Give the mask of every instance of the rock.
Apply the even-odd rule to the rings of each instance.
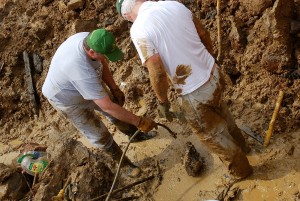
[[[29,35],[34,37],[41,41],[48,37],[51,37],[52,35],[50,30],[52,29],[51,24],[43,20],[37,20],[39,21],[35,21],[30,24],[31,28],[29,34]]]
[[[29,191],[30,190],[27,184],[27,182],[29,183],[33,183],[32,182],[33,177],[26,175],[26,179],[28,179],[28,181],[25,180],[25,176],[18,172],[14,172],[3,184],[0,184],[0,199],[3,200],[19,200],[25,196]]]
[[[257,15],[261,14],[264,10],[272,5],[272,0],[254,0],[250,1],[246,0],[240,0],[240,4],[245,7],[247,11],[248,11],[253,15]]]
[[[290,31],[290,22],[292,10],[292,0],[285,1],[281,0],[277,0],[274,4],[273,8],[269,9],[265,11],[260,19],[256,21],[254,26],[249,32],[247,39],[248,42],[245,54],[250,55],[261,55],[261,57],[255,60],[253,56],[249,56],[248,61],[244,58],[243,62],[250,64],[258,63],[259,61],[260,66],[270,72],[282,73],[285,66],[291,66],[291,61],[292,49],[291,40],[289,39]]]
[[[33,151],[41,151],[45,152],[47,148],[47,146],[45,145],[40,144],[36,143],[26,143],[28,144],[24,144],[22,147],[22,148],[21,152],[24,153],[22,152]]]
[[[72,0],[67,4],[68,10],[71,10],[82,9],[84,5],[85,1],[83,0]]]
[[[230,16],[231,27],[229,35],[229,39],[230,39],[231,46],[234,50],[241,51],[243,50],[246,43],[246,40],[245,35],[242,31],[239,24],[237,23],[235,18],[232,16]]]
[[[295,100],[292,105],[295,109],[299,109],[300,107],[300,96],[298,96]]]
[[[68,178],[72,178],[67,191],[69,195],[76,193],[76,200],[88,200],[101,195],[109,191],[112,182],[113,176],[111,171],[107,165],[103,161],[107,162],[107,156],[102,152],[95,154],[89,151],[82,143],[72,139],[66,139],[49,146],[47,150],[51,156],[51,161],[46,169],[39,179],[40,182],[35,185],[35,189],[36,193],[34,199],[40,201],[48,201],[52,196],[56,196],[65,184]]]
[[[69,199],[81,201],[88,200],[98,197],[107,192],[109,192],[111,185],[113,177],[112,173],[111,172],[104,163],[98,162],[92,166],[87,165],[82,167],[77,167],[73,174],[72,176],[71,174],[72,179],[70,184],[66,190],[66,192],[69,196]]]
[[[84,20],[78,19],[73,23],[72,27],[72,31],[75,33],[82,32],[90,32],[97,28],[97,20]]]
[[[0,182],[2,182],[6,180],[12,173],[11,167],[8,166],[2,163],[0,163]]]
[[[0,51],[3,51],[8,43],[9,43],[9,36],[5,36],[5,35],[0,33]]]
[[[40,3],[43,5],[47,5],[52,2],[54,1],[52,0],[42,0]]]
[[[295,34],[300,32],[300,22],[295,20],[292,20],[291,23],[291,28],[290,33]]]
[[[194,146],[191,142],[187,142],[186,145],[186,150],[184,158],[184,163],[186,171],[187,172],[189,176],[191,176],[195,177],[200,175],[202,169],[203,163],[199,153],[197,151]]]

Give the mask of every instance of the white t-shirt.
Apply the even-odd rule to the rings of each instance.
[[[138,16],[131,28],[130,32],[132,40],[137,50],[143,64],[148,59],[155,54],[159,53],[166,70],[169,75],[176,90],[179,94],[184,95],[192,92],[201,86],[209,79],[211,71],[215,61],[203,44],[200,39],[192,19],[192,12],[182,4],[175,1],[162,1],[154,2],[148,1],[143,3],[139,10]]]
[[[64,42],[60,46],[57,50],[52,59],[48,73],[42,88],[42,93],[46,98],[58,103],[67,104],[77,104],[82,102],[85,100],[94,100],[104,98],[107,94],[101,83],[102,69],[102,65],[100,62],[91,60],[84,51],[83,46],[83,40],[88,34],[88,32],[81,32],[70,37]]]

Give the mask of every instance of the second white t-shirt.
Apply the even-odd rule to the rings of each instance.
[[[169,75],[176,90],[179,94],[184,95],[192,92],[202,85],[208,80],[215,61],[203,44],[200,39],[192,19],[192,12],[182,4],[175,1],[162,1],[154,2],[148,1],[143,3],[139,10],[138,16],[131,28],[130,32],[132,40],[137,50],[143,64],[149,58],[153,55],[159,53],[166,70]]]

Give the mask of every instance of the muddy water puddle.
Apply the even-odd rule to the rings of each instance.
[[[224,172],[224,169],[220,166],[214,169],[209,171],[198,177],[192,177],[188,176],[182,164],[176,164],[164,174],[164,179],[158,189],[158,191],[154,195],[155,200],[158,201],[170,200],[171,201],[183,201],[187,200],[194,201],[199,200],[199,195],[206,200],[214,200],[217,196],[217,192],[215,191],[221,183]]]
[[[239,188],[241,191],[241,195],[242,193],[243,200],[254,200],[258,201],[275,200],[300,200],[296,198],[298,193],[299,193],[300,187],[300,174],[295,171],[287,175],[283,176],[285,177],[275,179],[267,180],[262,180],[260,179],[244,181],[240,183]]]

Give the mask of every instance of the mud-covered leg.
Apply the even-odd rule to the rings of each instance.
[[[247,154],[248,153],[252,150],[251,149],[242,134],[241,130],[237,127],[236,123],[231,114],[226,104],[227,103],[222,102],[221,107],[221,111],[222,115],[225,119],[226,120],[229,133],[241,148],[243,151],[243,152]]]
[[[241,149],[236,143],[237,143],[229,133],[226,122],[222,116],[213,108],[209,106],[202,104],[198,104],[196,111],[191,105],[186,103],[184,108],[185,108],[186,117],[194,133],[199,137],[200,141],[208,147],[211,151],[217,155],[228,169],[229,173],[233,176],[238,179],[246,177],[252,173],[252,169],[246,156]]]
[[[99,148],[104,148],[110,146],[113,140],[112,136],[106,127],[101,120],[95,113],[93,107],[94,103],[91,101],[87,101],[83,104],[69,105],[58,104],[51,101],[49,101],[52,106],[62,115],[72,123],[78,130],[82,134],[93,144]]]

